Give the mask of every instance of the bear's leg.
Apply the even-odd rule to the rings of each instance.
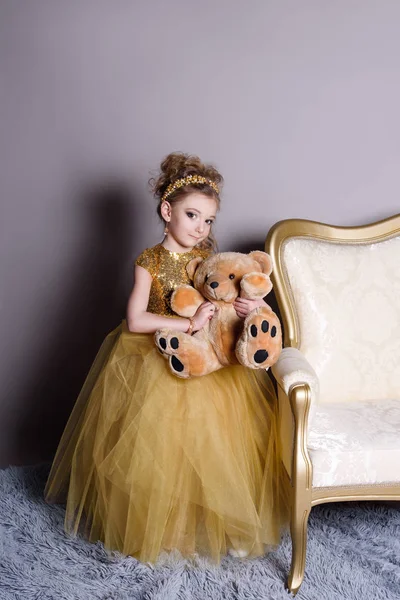
[[[236,355],[240,363],[245,366],[256,369],[259,368],[268,368],[276,362],[282,349],[282,334],[279,319],[269,306],[263,306],[252,311],[245,319],[243,331],[236,345]]]
[[[210,343],[206,340],[180,332],[164,329],[156,332],[155,337],[155,341],[158,348],[167,359],[168,357],[171,370],[176,376],[183,378],[187,378],[204,375],[220,369],[222,367]]]

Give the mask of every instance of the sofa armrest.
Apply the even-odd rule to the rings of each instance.
[[[304,384],[308,384],[311,392],[311,404],[309,416],[309,423],[311,421],[317,404],[319,399],[319,380],[317,375],[313,368],[298,348],[288,347],[283,349],[278,360],[272,367],[272,372],[278,384],[288,397],[291,388],[295,385]]]
[[[291,479],[294,496],[299,494],[303,497],[311,495],[312,479],[312,465],[307,448],[308,430],[314,414],[319,397],[319,382],[318,377],[314,370],[302,353],[296,348],[289,347],[283,349],[277,362],[271,369],[278,383],[279,413],[279,425],[283,464]]]

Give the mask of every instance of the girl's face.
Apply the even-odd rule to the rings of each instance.
[[[212,224],[215,219],[217,210],[217,201],[199,192],[195,192],[186,195],[183,199],[171,204],[167,201],[162,202],[161,213],[168,226],[167,246],[169,250],[180,252],[188,251],[196,245],[208,237]]]

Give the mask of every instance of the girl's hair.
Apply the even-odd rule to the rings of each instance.
[[[211,165],[202,163],[199,157],[174,151],[165,157],[160,166],[160,171],[157,177],[153,177],[149,181],[153,194],[158,201],[157,213],[162,220],[161,209],[163,197],[169,186],[180,180],[189,176],[194,176],[203,177],[212,182],[220,189],[223,182],[223,178],[216,168]],[[202,182],[194,181],[175,189],[169,193],[166,199],[171,205],[180,200],[192,192],[197,191],[207,196],[216,200],[218,211],[220,204],[220,199],[219,195],[212,185],[207,182]],[[197,246],[203,249],[216,250],[216,242],[210,230],[210,235]]]

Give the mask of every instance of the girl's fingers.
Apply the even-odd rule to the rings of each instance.
[[[248,307],[238,306],[234,306],[234,308],[236,311],[249,312],[249,311]]]
[[[248,300],[246,299],[244,299],[239,297],[237,298],[236,299],[234,303],[236,304],[240,304],[244,305],[246,304]]]
[[[236,301],[235,300],[234,305],[235,307],[248,310],[251,306],[252,301],[245,299],[240,299]]]

